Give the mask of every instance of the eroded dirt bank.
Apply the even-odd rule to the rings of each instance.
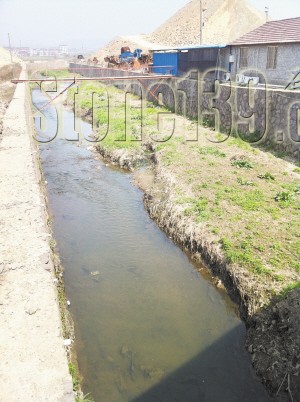
[[[2,113],[5,112],[0,140],[0,167],[1,171],[0,190],[0,226],[1,238],[0,251],[1,255],[0,270],[0,356],[0,400],[13,402],[28,401],[58,401],[63,402],[74,401],[72,381],[68,371],[67,357],[63,342],[62,329],[53,272],[50,244],[51,236],[45,222],[46,215],[45,200],[41,191],[37,162],[37,149],[33,143],[29,117],[31,112],[29,94],[24,84],[19,84],[14,92],[11,84],[2,81],[1,90]],[[24,69],[21,74],[25,76]]]

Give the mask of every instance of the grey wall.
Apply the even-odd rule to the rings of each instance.
[[[255,45],[248,46],[248,66],[246,70],[252,70],[254,74],[258,72],[263,74],[269,84],[281,85],[285,86],[293,76],[292,71],[300,70],[300,44],[278,44],[277,62],[277,66],[274,70],[266,68],[267,62],[267,51],[268,45],[253,46]],[[240,69],[239,65],[240,59],[240,48],[238,47],[232,47],[232,53],[235,57],[235,61],[233,65],[233,71],[234,77],[238,73],[242,73],[244,69]],[[250,73],[245,75],[251,75]]]
[[[98,77],[113,77],[134,76],[138,76],[145,75],[145,74],[119,69],[108,68],[98,67],[95,66],[78,63],[70,63],[69,65],[69,69],[86,77],[91,77],[89,78]]]
[[[201,124],[202,120],[217,124],[216,129],[227,133],[239,132],[244,140],[250,142],[259,140],[260,143],[268,144],[278,151],[293,153],[296,157],[300,159],[300,117],[298,126],[298,108],[300,110],[300,92],[269,89],[254,87],[252,89],[225,84],[218,85],[214,88],[209,80],[197,80],[173,78],[157,83],[157,79],[150,77],[141,85],[136,82],[116,83],[118,87],[134,93],[151,101],[157,102],[160,94],[164,105],[177,113],[197,119]],[[87,76],[93,77],[108,76],[138,75],[131,72],[114,69],[101,69],[97,68],[87,69],[88,66],[72,64],[73,69],[77,67],[84,69],[73,70]]]

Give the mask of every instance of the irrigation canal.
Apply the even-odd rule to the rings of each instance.
[[[47,183],[50,211],[53,221],[53,229],[58,251],[65,270],[65,281],[67,296],[71,303],[70,309],[75,323],[76,349],[80,370],[83,377],[83,390],[90,393],[96,402],[265,402],[270,400],[253,371],[249,357],[244,348],[245,327],[237,315],[236,308],[225,293],[214,286],[210,279],[199,273],[187,255],[164,234],[149,217],[143,206],[141,191],[131,184],[131,174],[105,165],[93,151],[88,150],[90,144],[86,140],[78,142],[67,141],[75,137],[72,112],[63,110],[63,138],[59,135],[54,141],[39,145],[43,171]],[[49,105],[44,109],[47,125],[46,132],[39,132],[41,142],[47,135],[55,132],[57,117],[53,106]],[[37,88],[33,93],[33,103],[40,108],[49,101]],[[83,133],[91,133],[91,125],[81,121]],[[38,118],[35,125],[39,131]]]

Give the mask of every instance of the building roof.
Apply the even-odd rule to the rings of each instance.
[[[229,45],[244,45],[267,44],[290,43],[295,43],[300,42],[300,17],[296,18],[293,18],[281,20],[271,21],[264,24],[252,31],[244,35],[233,42]]]
[[[153,52],[163,52],[180,51],[184,51],[197,49],[201,49],[220,48],[224,48],[227,46],[225,45],[186,45],[188,46],[172,47],[164,47],[153,49]]]

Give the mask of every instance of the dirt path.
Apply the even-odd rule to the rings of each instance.
[[[4,117],[2,134],[0,138],[0,234],[1,238],[0,247],[0,356],[0,402],[59,401],[63,402],[74,401],[71,378],[68,369],[66,353],[64,349],[60,317],[57,300],[57,292],[55,287],[49,242],[51,237],[45,224],[45,206],[41,193],[35,160],[36,151],[34,149],[26,121],[25,97],[26,93],[24,84],[19,84]]]

